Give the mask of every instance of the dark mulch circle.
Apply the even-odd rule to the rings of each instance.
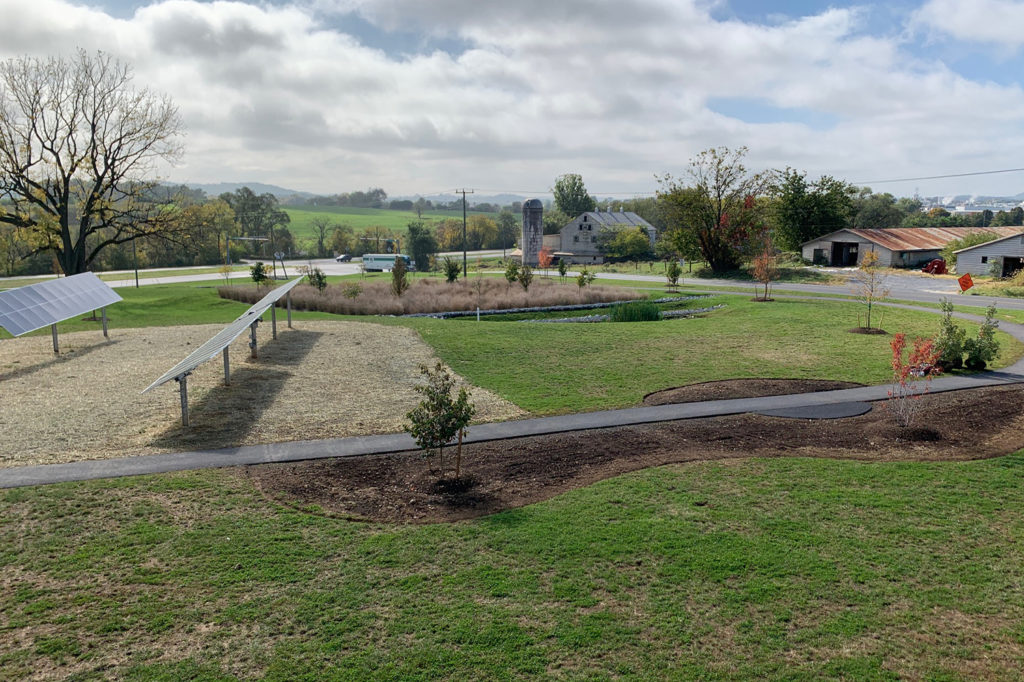
[[[253,466],[241,469],[268,497],[300,508],[315,504],[330,514],[378,522],[399,523],[447,522],[478,517],[548,499],[561,493],[631,471],[673,463],[730,458],[793,456],[840,458],[881,461],[955,461],[999,456],[1024,448],[1024,387],[1011,386],[927,395],[918,402],[919,412],[911,428],[899,428],[883,401],[860,417],[835,420],[800,420],[747,414],[586,431],[465,445],[463,452],[463,479],[450,481],[455,448],[446,449],[447,479],[440,476],[437,459],[426,460],[417,452]],[[718,398],[725,387],[706,385],[710,398]]]
[[[849,333],[871,335],[888,335],[888,332],[882,329],[878,328],[858,327],[847,330]]]

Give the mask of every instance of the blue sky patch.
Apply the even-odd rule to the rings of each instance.
[[[803,124],[814,130],[828,130],[836,126],[841,119],[836,115],[805,108],[796,108],[778,107],[761,98],[733,97],[710,98],[707,103],[708,108],[720,114],[752,124],[783,123]]]

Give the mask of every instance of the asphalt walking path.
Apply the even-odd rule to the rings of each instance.
[[[401,433],[322,440],[288,442],[220,449],[0,469],[0,488],[7,488],[188,470],[391,453],[417,449],[409,433]],[[584,430],[745,413],[782,414],[812,418],[856,414],[856,410],[847,409],[857,404],[887,399],[891,386],[881,385],[819,392],[608,410],[475,425],[470,428],[464,442],[471,443]],[[934,393],[1024,383],[1024,362],[1023,358],[1012,366],[995,371],[962,376],[941,376],[932,380],[930,390]],[[999,328],[1024,343],[1024,325],[1002,321]],[[936,313],[934,309],[902,304],[877,304],[886,306]],[[978,322],[983,321],[983,316],[954,312],[956,318]],[[719,294],[749,295],[732,291]]]

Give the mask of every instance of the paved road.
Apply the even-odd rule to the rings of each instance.
[[[182,470],[388,453],[415,449],[415,444],[407,433],[312,441],[291,442],[202,451],[0,469],[0,488],[7,488],[124,476],[161,473]],[[883,400],[888,397],[889,385],[881,385],[811,393],[611,410],[475,425],[469,430],[466,442],[477,442],[598,428],[608,428],[664,421],[766,411],[824,408],[852,403]],[[932,381],[931,392],[942,392],[1024,382],[1024,358],[1012,366],[999,371],[963,376],[940,377]],[[1024,342],[1024,325],[1002,322],[999,327]],[[961,320],[982,321],[980,315],[956,314]],[[910,305],[880,304],[907,309],[921,309]]]

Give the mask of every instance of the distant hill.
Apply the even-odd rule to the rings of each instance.
[[[297,195],[303,197],[314,197],[313,193],[289,189],[274,185],[256,182],[246,182],[234,183],[222,182],[205,184],[201,183],[182,183],[190,188],[204,191],[209,197],[216,197],[225,192],[235,192],[243,187],[247,187],[257,194],[271,193],[279,199]]]

